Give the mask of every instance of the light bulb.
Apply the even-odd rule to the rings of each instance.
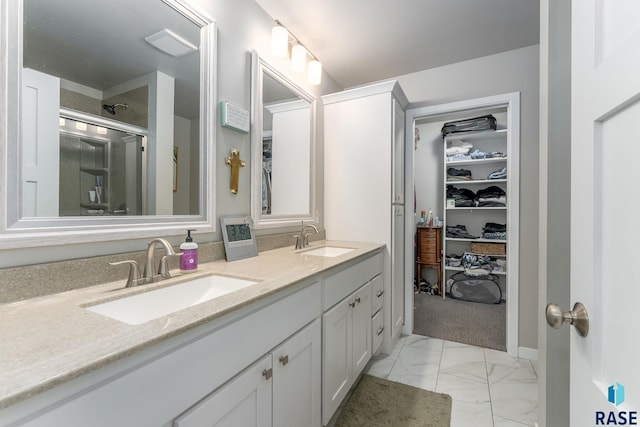
[[[310,61],[308,65],[308,71],[307,78],[309,83],[313,85],[318,85],[321,83],[322,73],[322,66],[320,61],[314,59],[314,60]]]
[[[271,47],[272,56],[281,58],[288,56],[288,32],[286,28],[280,25],[277,25],[272,28]]]
[[[298,72],[302,72],[305,70],[306,62],[306,49],[301,44],[297,44],[292,48],[291,61],[291,67],[293,71]]]

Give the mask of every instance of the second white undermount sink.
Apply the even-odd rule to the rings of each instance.
[[[330,257],[336,257],[350,252],[354,250],[353,248],[336,247],[328,246],[324,246],[304,252],[305,255],[319,256]]]
[[[131,325],[137,325],[213,299],[258,283],[254,281],[218,275],[209,275],[185,282],[111,301],[86,308],[91,311]]]

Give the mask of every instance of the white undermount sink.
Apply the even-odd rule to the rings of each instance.
[[[304,252],[305,255],[319,256],[330,257],[336,257],[350,252],[354,250],[353,248],[334,247],[328,246],[324,246]]]
[[[255,284],[258,282],[219,275],[210,275],[174,285],[130,296],[86,308],[91,311],[131,325],[137,325],[178,311],[244,288]]]

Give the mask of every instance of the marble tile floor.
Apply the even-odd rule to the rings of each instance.
[[[383,355],[375,357],[369,363],[365,370],[368,374],[429,390],[448,394],[452,396],[452,414],[451,427],[513,427],[534,426],[537,418],[537,375],[535,361],[511,357],[504,352],[418,335],[402,336],[390,356]]]

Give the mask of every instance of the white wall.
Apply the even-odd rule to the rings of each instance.
[[[408,99],[417,106],[433,105],[512,92],[521,92],[520,201],[520,265],[519,346],[533,349],[537,348],[538,236],[538,197],[539,121],[539,45],[524,48],[397,77]]]

